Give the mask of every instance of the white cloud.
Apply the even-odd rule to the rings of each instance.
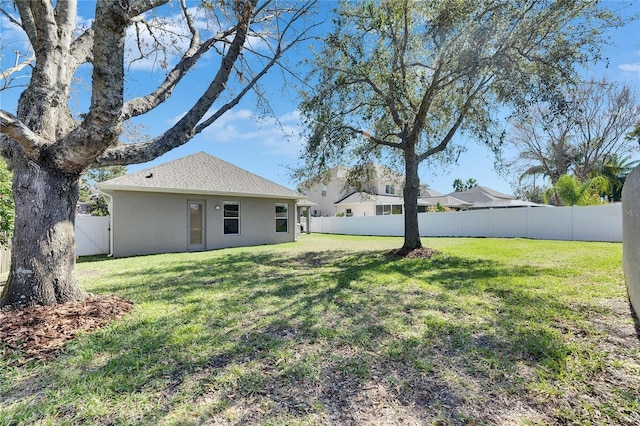
[[[619,69],[626,72],[638,73],[639,77],[640,75],[640,63],[634,63],[632,64],[623,64],[619,65]]]
[[[298,125],[299,112],[295,111],[288,112],[277,118],[256,116],[252,111],[245,109],[229,110],[202,132],[202,136],[211,142],[224,144],[240,142],[254,144],[260,151],[255,154],[276,155],[283,157],[296,157],[302,146],[299,136],[300,132]],[[180,114],[169,121],[173,124],[178,121],[185,114]]]

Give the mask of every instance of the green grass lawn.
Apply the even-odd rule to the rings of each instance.
[[[0,360],[0,425],[33,424],[258,424],[262,425],[351,424],[523,424],[640,424],[640,343],[628,303],[621,266],[622,244],[496,239],[423,239],[423,244],[443,253],[433,260],[391,258],[385,252],[402,244],[398,238],[301,235],[297,243],[186,254],[171,254],[120,259],[93,258],[80,260],[77,278],[89,292],[118,295],[135,301],[135,311],[122,319],[68,344],[57,360],[12,367]]]

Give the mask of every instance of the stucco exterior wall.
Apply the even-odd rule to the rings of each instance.
[[[295,241],[296,230],[295,209],[295,200],[271,199],[223,196],[214,196],[128,191],[113,191],[112,218],[113,245],[112,252],[115,257],[171,252],[182,252],[189,251],[188,236],[188,201],[203,201],[205,205],[205,243],[204,250],[231,247],[281,243]],[[240,202],[240,234],[224,235],[223,230],[223,205],[225,201]],[[276,232],[275,211],[275,203],[288,203],[288,232]]]
[[[337,213],[344,213],[346,216],[346,210],[351,209],[352,216],[376,216],[376,207],[374,203],[355,203],[353,204],[341,204],[336,207]]]
[[[336,209],[334,203],[343,198],[346,194],[344,186],[344,180],[340,179],[335,179],[325,184],[321,183],[313,186],[307,192],[307,198],[318,205],[310,207],[314,216],[334,216],[336,213]],[[322,192],[323,188],[326,188],[326,195],[322,197]]]

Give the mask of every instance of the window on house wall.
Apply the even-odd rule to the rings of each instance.
[[[239,214],[240,206],[238,202],[224,202],[223,207],[223,224],[224,234],[239,234]]]
[[[402,205],[377,205],[376,208],[376,215],[385,215],[398,214],[402,214]]]
[[[275,210],[276,232],[288,232],[288,204],[284,203],[276,203]]]
[[[322,197],[326,197],[327,195],[327,189],[326,185],[322,187],[321,194]]]
[[[392,206],[388,205],[377,205],[376,208],[376,215],[389,215],[391,211],[390,208]]]
[[[353,217],[352,210],[351,208],[347,208],[346,211],[346,216],[351,217],[352,215]]]
[[[425,213],[429,210],[427,210],[427,206],[423,205],[418,205],[420,206],[417,206],[418,213]]]
[[[385,193],[388,194],[395,194],[395,189],[394,185],[385,185]]]

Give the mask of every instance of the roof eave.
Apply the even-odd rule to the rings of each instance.
[[[98,189],[105,192],[116,191],[147,192],[161,193],[184,194],[203,195],[226,196],[237,197],[260,198],[289,199],[297,200],[304,197],[295,194],[288,195],[284,194],[245,193],[239,192],[212,191],[208,190],[154,187],[143,187],[131,185],[102,185],[98,184]]]

